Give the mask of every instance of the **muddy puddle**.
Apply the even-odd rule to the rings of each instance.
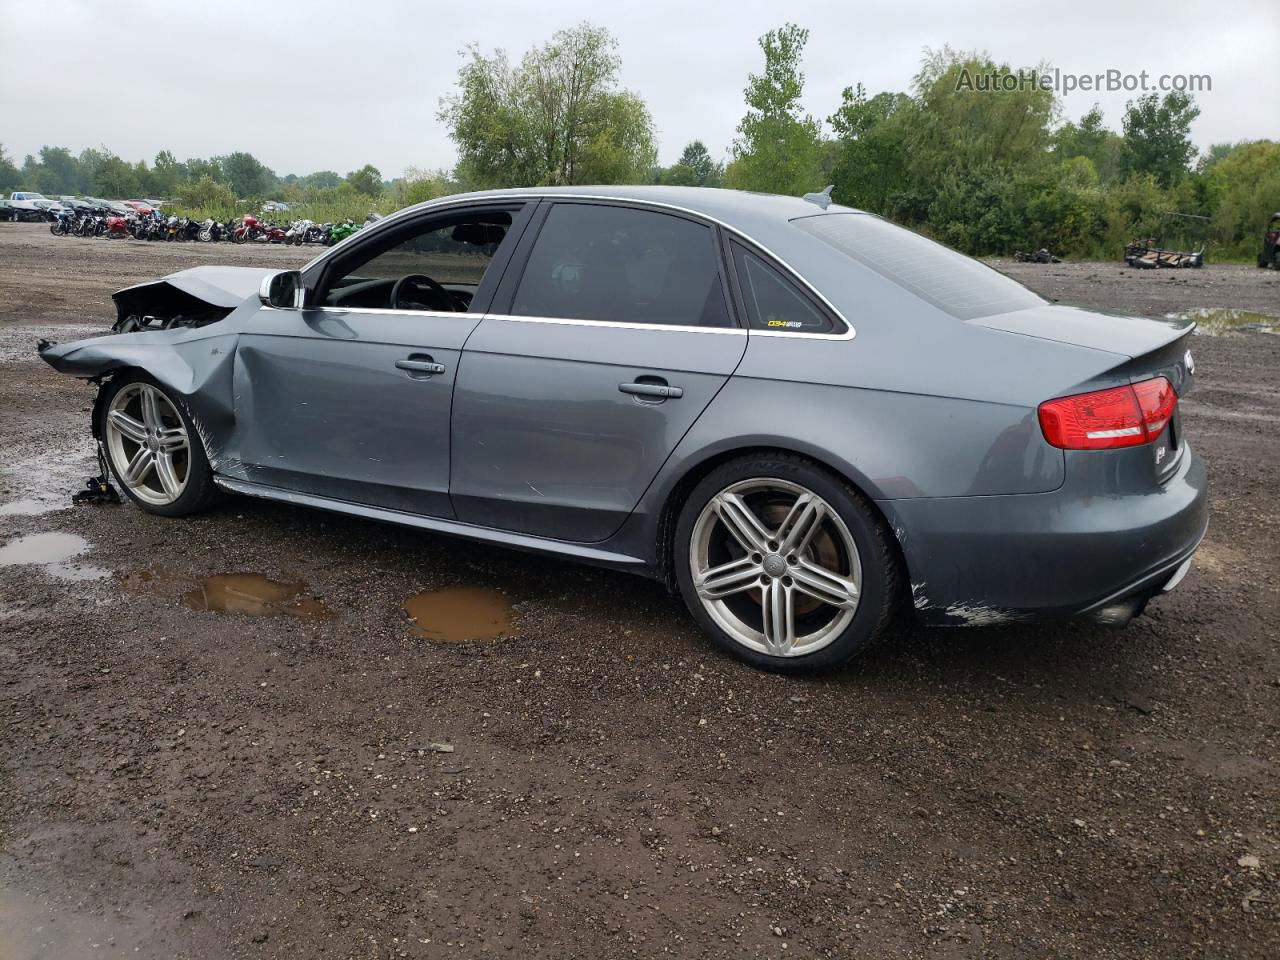
[[[1274,334],[1280,334],[1280,317],[1250,311],[1235,309],[1214,309],[1202,308],[1183,313],[1169,315],[1169,319],[1191,320],[1196,322],[1197,326],[1195,333],[1200,335],[1219,336],[1256,332]]]
[[[52,508],[38,500],[30,498],[25,498],[0,504],[0,517],[9,516],[37,516]]]
[[[19,447],[11,451],[11,456],[0,469],[0,518],[8,516],[35,516],[72,507],[72,494],[84,488],[85,480],[89,475],[97,473],[93,443],[87,436],[53,449],[44,449],[28,452]]]
[[[141,946],[136,934],[119,919],[110,915],[92,916],[59,910],[50,903],[0,886],[0,955],[7,960],[113,960],[141,956]]]
[[[497,638],[511,633],[511,603],[500,591],[478,587],[456,587],[443,590],[418,593],[403,602],[405,611],[414,622],[418,635],[431,640],[453,643]]]
[[[211,611],[253,616],[288,616],[303,619],[328,619],[334,615],[319,598],[305,596],[305,584],[301,582],[279,582],[255,573],[237,573],[211,576],[202,581],[200,586],[184,594],[182,598],[183,605],[194,610]],[[156,577],[154,572],[144,571],[139,577],[147,576],[144,583]]]
[[[80,561],[78,557],[89,549],[88,541],[77,535],[60,532],[45,532],[14,538],[0,546],[0,567],[13,566],[39,566],[48,574],[62,580],[81,581],[100,579],[108,575],[109,571]]]

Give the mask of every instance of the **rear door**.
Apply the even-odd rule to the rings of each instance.
[[[454,392],[450,494],[458,520],[574,542],[601,541],[618,530],[675,446],[733,372],[744,354],[747,337],[729,312],[721,241],[715,227],[674,213],[605,202],[565,201],[542,205],[498,291],[493,308],[467,341]]]

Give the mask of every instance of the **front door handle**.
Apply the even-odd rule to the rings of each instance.
[[[446,370],[445,365],[437,362],[429,358],[413,358],[398,360],[394,363],[396,368],[409,372],[410,376],[422,379],[438,374],[443,374]]]
[[[683,388],[676,386],[672,386],[655,378],[650,382],[628,382],[619,384],[619,392],[649,399],[660,400],[679,398],[683,396]]]

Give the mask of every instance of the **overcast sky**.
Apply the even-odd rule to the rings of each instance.
[[[448,167],[454,160],[453,146],[436,116],[440,97],[452,89],[464,44],[505,48],[513,60],[560,28],[587,20],[610,29],[619,41],[623,84],[646,99],[657,127],[661,161],[671,163],[688,140],[702,138],[715,156],[726,156],[741,114],[747,74],[763,64],[756,38],[789,18],[812,31],[805,55],[805,106],[822,119],[838,105],[841,88],[861,81],[870,92],[908,89],[925,47],[983,50],[1015,67],[1048,62],[1065,71],[1211,75],[1213,91],[1197,95],[1203,112],[1192,130],[1196,144],[1280,136],[1280,101],[1276,96],[1276,65],[1280,50],[1280,6],[1273,0],[1214,0],[1208,3],[1083,0],[1056,3],[935,0],[887,3],[816,0],[652,0],[624,5],[580,0],[433,2],[402,0],[219,0],[213,3],[166,0],[0,0],[0,142],[17,163],[46,144],[80,149],[104,144],[131,162],[169,148],[181,159],[247,149],[281,175],[331,168],[344,174],[370,161],[389,179],[409,167]],[[1073,93],[1062,100],[1066,117],[1077,118],[1098,100],[1115,130],[1129,93]]]

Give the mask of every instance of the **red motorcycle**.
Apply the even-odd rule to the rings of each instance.
[[[109,238],[127,238],[131,235],[127,218],[122,216],[110,216],[105,219],[105,228],[100,235]]]
[[[242,243],[254,241],[259,242],[265,242],[266,238],[265,231],[255,216],[245,214],[241,224],[232,230],[231,238],[234,243]]]
[[[231,238],[235,243],[258,242],[281,243],[285,241],[287,231],[283,228],[273,224],[264,224],[251,214],[243,217],[241,225],[233,229]]]

